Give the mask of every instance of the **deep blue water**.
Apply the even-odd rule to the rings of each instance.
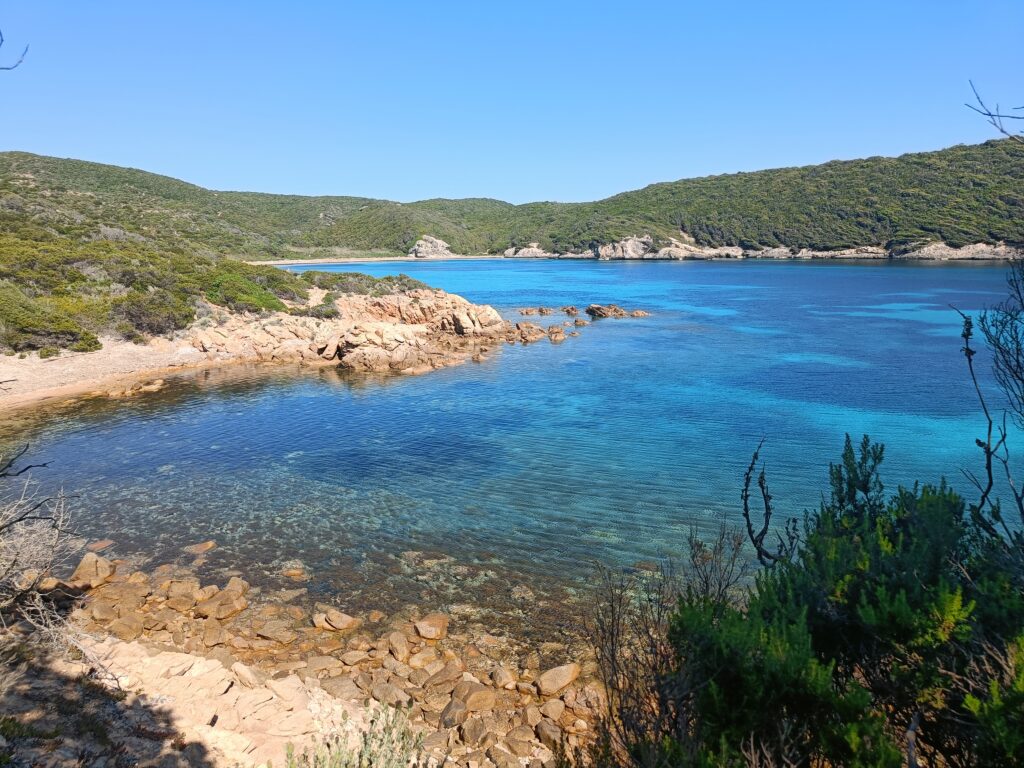
[[[25,431],[36,457],[54,467],[36,478],[77,493],[78,525],[85,535],[113,537],[121,553],[146,552],[162,563],[186,544],[212,537],[222,545],[210,559],[220,566],[277,573],[288,560],[299,559],[314,573],[313,592],[344,591],[354,602],[495,599],[522,581],[576,586],[592,576],[594,560],[621,566],[678,553],[690,526],[708,528],[738,517],[741,478],[752,451],[763,436],[769,479],[780,513],[799,513],[821,500],[829,462],[839,456],[845,431],[886,442],[886,486],[947,478],[962,487],[961,468],[978,466],[973,439],[982,426],[960,353],[960,321],[949,305],[973,312],[1003,296],[1005,270],[996,266],[738,262],[655,262],[459,261],[345,266],[378,275],[401,271],[516,317],[516,307],[611,302],[652,312],[650,318],[598,321],[563,343],[504,348],[491,359],[422,376],[375,379],[321,372],[245,368],[182,377],[164,391],[123,403],[91,402],[41,419]],[[448,561],[430,571],[410,550]]]

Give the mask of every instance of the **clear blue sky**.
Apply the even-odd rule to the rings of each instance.
[[[595,199],[660,180],[936,148],[990,139],[992,130],[963,107],[971,77],[993,101],[1024,103],[1024,4],[1021,0],[746,2],[676,0],[672,2],[386,2],[191,2],[7,0],[0,11],[7,64],[26,42],[32,45],[23,67],[0,78],[4,115],[0,147],[143,168],[214,188],[314,194],[355,194],[406,201],[430,197],[495,197],[512,201]]]

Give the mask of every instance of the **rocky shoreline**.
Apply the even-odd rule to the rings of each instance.
[[[491,306],[473,304],[459,296],[431,288],[380,296],[345,294],[334,299],[322,317],[321,296],[312,291],[309,305],[290,307],[290,312],[236,313],[209,304],[201,307],[201,319],[169,338],[156,337],[144,345],[104,338],[102,350],[82,353],[66,352],[55,358],[0,356],[0,409],[28,406],[45,399],[87,397],[123,397],[161,389],[170,373],[242,363],[299,364],[309,366],[331,366],[362,373],[417,374],[470,361],[481,361],[505,344],[530,344],[545,338],[557,343],[578,332],[508,322]]]
[[[735,259],[807,260],[968,261],[1002,261],[1024,257],[1024,250],[1004,243],[991,244],[979,243],[956,247],[940,243],[928,243],[909,249],[890,250],[880,246],[866,246],[827,251],[790,247],[746,248],[736,246],[706,247],[684,239],[673,239],[667,244],[657,244],[650,235],[628,237],[616,242],[597,246],[590,250],[563,252],[546,251],[536,242],[520,248],[512,247],[500,254],[502,258],[560,259],[577,260],[704,260]],[[452,253],[448,244],[437,238],[425,236],[416,243],[409,253],[409,257],[424,259],[471,258],[467,256]]]
[[[462,625],[448,614],[410,607],[389,615],[373,610],[355,616],[346,612],[343,602],[314,602],[300,589],[286,601],[263,594],[236,575],[221,586],[201,583],[190,566],[167,564],[147,573],[99,554],[110,542],[94,542],[70,578],[43,584],[52,595],[79,595],[70,616],[87,659],[54,662],[62,679],[93,678],[111,696],[128,697],[127,715],[107,729],[121,734],[121,741],[83,738],[62,741],[66,765],[87,755],[91,763],[126,747],[153,758],[152,765],[177,765],[185,744],[198,745],[208,766],[281,764],[288,744],[300,751],[326,738],[356,739],[381,706],[402,709],[428,764],[484,768],[553,768],[559,750],[580,747],[587,739],[604,704],[593,661],[554,643],[538,649]],[[40,672],[30,678],[22,696],[6,700],[8,712],[39,732],[55,718],[45,707],[46,685],[31,683],[46,676]],[[207,541],[187,548],[186,556],[202,556],[217,545]],[[158,709],[164,729],[143,723]]]

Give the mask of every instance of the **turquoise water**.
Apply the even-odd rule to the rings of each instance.
[[[300,560],[313,575],[311,593],[341,593],[360,607],[426,600],[447,604],[483,599],[507,612],[524,611],[525,588],[556,602],[591,578],[595,561],[626,567],[678,553],[689,527],[710,528],[738,516],[741,478],[752,451],[763,436],[770,483],[781,512],[799,513],[819,502],[830,461],[839,456],[844,432],[866,433],[887,444],[884,478],[889,486],[945,476],[962,487],[961,469],[978,465],[972,440],[982,427],[959,350],[960,321],[949,305],[973,311],[1003,296],[1005,271],[995,266],[734,262],[630,263],[473,261],[358,265],[375,276],[401,271],[516,317],[516,307],[611,302],[652,312],[649,318],[598,321],[564,343],[504,348],[489,360],[415,377],[372,379],[326,371],[244,368],[179,377],[164,391],[122,403],[90,402],[39,419],[12,437],[32,439],[34,457],[52,462],[36,479],[76,492],[77,526],[85,535],[113,537],[121,554],[147,553],[154,564],[176,557],[182,545],[209,538],[219,541],[210,566],[262,572],[269,584],[289,561]]]

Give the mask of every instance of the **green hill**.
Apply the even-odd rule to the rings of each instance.
[[[1006,140],[933,152],[661,183],[592,203],[532,203],[518,206],[490,199],[430,200],[407,204],[353,197],[313,197],[214,191],[140,170],[12,152],[0,154],[0,348],[12,353],[36,349],[95,349],[99,333],[116,333],[135,340],[183,328],[194,319],[199,299],[241,310],[281,310],[305,298],[311,283],[328,290],[391,291],[409,285],[408,279],[375,281],[310,273],[300,277],[265,266],[248,266],[240,260],[345,254],[404,254],[422,234],[440,237],[461,253],[493,253],[534,242],[552,251],[581,250],[647,233],[660,242],[683,235],[702,245],[753,248],[779,246],[828,250],[876,244],[896,251],[936,240],[957,246],[980,241],[1024,245],[1024,146]],[[292,311],[330,312],[329,305]]]
[[[118,167],[18,153],[0,153],[0,232],[39,227],[58,235],[79,239],[141,237],[151,245],[213,255],[243,256],[252,259],[290,256],[295,249],[405,252],[424,233],[440,237],[461,253],[493,253],[534,242],[551,251],[582,250],[633,235],[648,234],[663,242],[686,233],[702,246],[783,247],[829,250],[874,244],[896,250],[920,243],[939,241],[956,246],[974,242],[1024,243],[1024,147],[1006,140],[897,157],[831,162],[822,165],[716,176],[657,184],[592,203],[533,203],[517,206],[491,199],[429,200],[406,204],[356,197],[312,197],[213,191],[166,177]]]

